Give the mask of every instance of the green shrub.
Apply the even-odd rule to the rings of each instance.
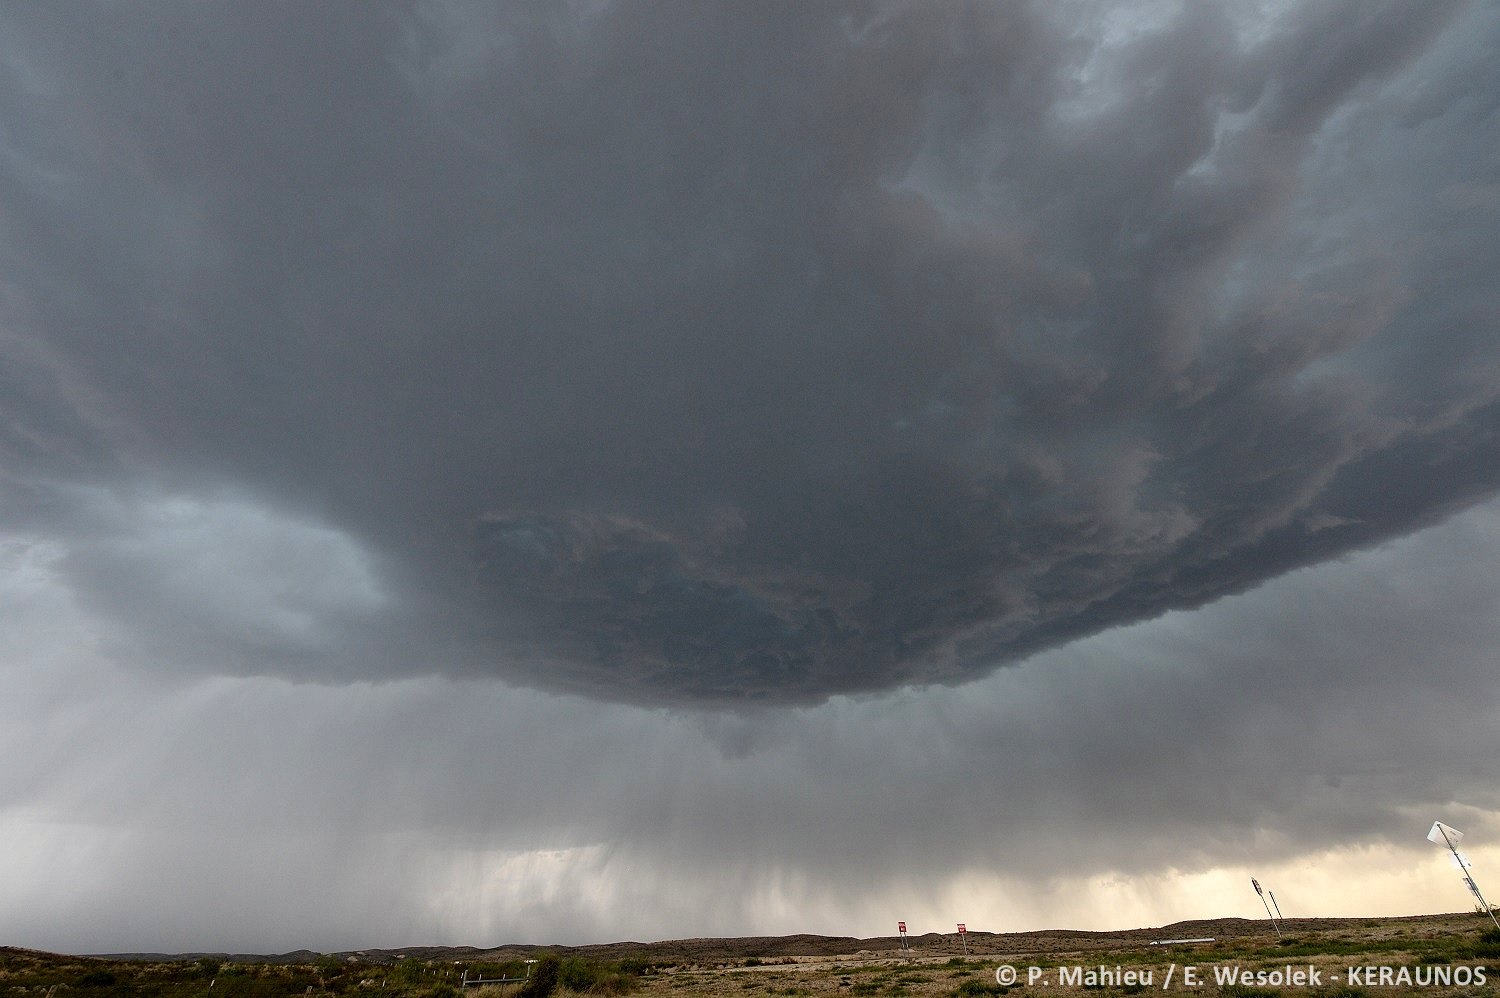
[[[623,995],[635,990],[637,986],[637,977],[616,971],[608,971],[597,976],[589,989],[589,994],[600,995]]]
[[[624,975],[606,963],[582,957],[569,957],[561,961],[558,974],[558,983],[569,990],[580,993],[590,992],[612,994],[622,993],[633,986],[633,981],[628,984],[623,984],[614,978],[624,979]]]
[[[593,963],[578,957],[568,957],[560,961],[558,969],[558,984],[575,992],[583,993],[593,984],[597,976],[597,970]]]
[[[1488,929],[1472,940],[1463,942],[1453,947],[1452,952],[1454,957],[1462,959],[1500,959],[1500,931],[1493,929]]]
[[[415,957],[406,957],[393,968],[392,977],[403,984],[412,985],[420,982],[427,968],[423,963]]]
[[[545,956],[534,965],[532,974],[517,994],[517,998],[548,998],[558,986],[561,961],[555,956]]]
[[[964,998],[980,998],[980,996],[1003,995],[1009,991],[1011,987],[980,979],[972,979],[962,983],[955,988],[953,993]]]

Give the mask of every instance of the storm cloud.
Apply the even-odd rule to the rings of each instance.
[[[1271,885],[1289,917],[1464,911],[1470,895],[1424,833],[1437,816],[1465,830],[1485,890],[1499,861],[1500,805],[1492,773],[1500,738],[1493,650],[1500,641],[1500,503],[1491,502],[1422,533],[1353,557],[1291,572],[1246,595],[1073,643],[967,685],[736,712],[636,707],[441,677],[335,686],[256,677],[191,679],[119,668],[88,638],[89,613],[71,608],[57,553],[0,551],[0,668],[8,695],[0,700],[0,939],[70,952],[347,949],[436,943],[483,945],[795,933],[889,935],[900,917],[918,933],[953,929],[1116,928],[1209,917],[1264,917],[1248,878]]]
[[[1078,638],[1194,606],[1440,521],[1500,490],[1500,161],[1500,20],[1489,5],[1340,3],[1296,5],[574,4],[513,6],[45,5],[0,14],[0,529],[40,547],[115,659],[145,669],[343,682],[431,675],[484,677],[638,705],[816,704],[838,694],[964,682]]]
[[[1261,912],[1248,877],[1273,886],[1288,915],[1369,915],[1467,907],[1470,895],[1422,835],[1436,817],[1466,830],[1483,874],[1496,863],[1500,516],[1500,12],[1494,4],[1339,2],[1052,3],[43,4],[0,7],[0,785],[0,942],[67,950],[262,951],[804,932],[869,935],[912,929],[1111,928]]]

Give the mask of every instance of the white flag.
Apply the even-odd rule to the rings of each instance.
[[[1456,845],[1463,837],[1463,833],[1452,827],[1446,825],[1439,821],[1435,821],[1427,836],[1429,840],[1438,845],[1447,847]]]

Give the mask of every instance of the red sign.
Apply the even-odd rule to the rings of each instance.
[[[907,933],[906,923],[903,921],[898,921],[898,931],[903,934]]]
[[[959,934],[966,934],[966,925],[963,923],[957,923],[957,930]]]

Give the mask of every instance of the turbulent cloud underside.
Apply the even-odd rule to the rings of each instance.
[[[25,7],[5,11],[0,54],[0,529],[64,553],[54,564],[124,658],[198,670],[342,680],[449,671],[647,703],[813,702],[840,693],[962,681],[1070,639],[1208,600],[1436,521],[1500,488],[1500,316],[1493,290],[1500,236],[1500,17],[1482,5],[1327,3],[1252,11],[1243,5],[663,5],[488,7]]]

